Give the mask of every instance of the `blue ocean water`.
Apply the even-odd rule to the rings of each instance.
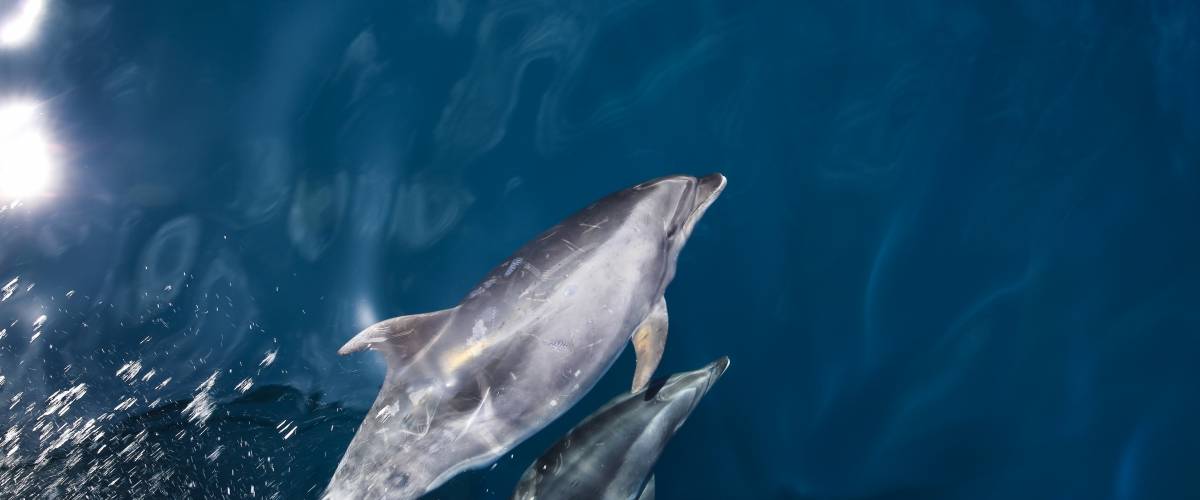
[[[322,491],[383,378],[382,363],[373,355],[336,356],[339,345],[379,318],[448,308],[525,241],[604,194],[665,174],[723,172],[730,185],[694,231],[668,292],[671,332],[659,375],[691,369],[728,354],[733,365],[671,442],[656,467],[657,494],[665,499],[1200,498],[1200,391],[1200,3],[1184,1],[952,2],[686,0],[122,2],[7,0],[0,7],[0,286],[0,493],[8,497],[316,497]],[[436,498],[507,498],[523,469],[576,422],[628,386],[634,363],[628,351],[582,403],[492,467],[464,474],[431,495]]]

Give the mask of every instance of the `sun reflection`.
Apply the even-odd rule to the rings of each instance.
[[[370,326],[378,321],[378,315],[372,306],[371,301],[364,297],[358,300],[355,305],[355,315],[358,329],[363,329]]]
[[[24,200],[45,194],[53,179],[55,167],[48,141],[48,137],[37,105],[29,102],[13,102],[0,105],[0,197],[12,201]]]
[[[7,48],[17,47],[28,43],[35,35],[46,8],[46,0],[22,0],[0,23],[0,46]]]

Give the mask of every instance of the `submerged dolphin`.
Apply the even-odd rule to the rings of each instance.
[[[580,423],[525,471],[513,496],[514,500],[598,499],[611,500],[638,498],[648,500],[654,497],[654,481],[650,471],[669,440],[692,412],[700,400],[729,366],[729,358],[723,357],[702,369],[673,375],[660,385],[654,383],[643,393],[619,396]]]
[[[437,312],[392,318],[366,328],[338,350],[341,355],[369,348],[383,353],[389,366],[382,389],[347,450],[325,493],[328,498],[413,498],[435,488],[459,472],[490,463],[562,414],[582,397],[610,367],[631,336],[638,356],[632,387],[635,392],[646,386],[662,355],[667,331],[667,312],[662,293],[675,274],[677,256],[699,219],[727,184],[722,174],[701,177],[673,176],[649,181],[605,197],[532,240],[492,271],[458,306]]]

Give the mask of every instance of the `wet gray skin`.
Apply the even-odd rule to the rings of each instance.
[[[664,382],[653,383],[644,392],[620,395],[583,421],[552,447],[526,470],[512,497],[517,500],[595,499],[612,500],[652,499],[654,495],[654,482],[651,470],[667,443],[696,407],[700,400],[729,366],[729,358],[723,357],[702,369],[673,375]]]
[[[370,348],[384,354],[388,367],[383,387],[347,450],[325,493],[327,498],[414,498],[436,487],[461,471],[489,464],[572,407],[610,367],[631,337],[638,357],[632,388],[635,392],[645,387],[660,359],[666,338],[667,314],[663,291],[674,276],[677,256],[698,220],[725,187],[725,177],[714,174],[705,177],[673,176],[649,181],[605,197],[530,241],[492,271],[456,308],[385,320],[360,332],[339,350],[342,355]]]

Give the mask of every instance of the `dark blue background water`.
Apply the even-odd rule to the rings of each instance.
[[[668,294],[672,332],[659,374],[692,369],[727,353],[733,365],[673,440],[655,469],[661,498],[1200,498],[1200,363],[1200,4],[1186,1],[1006,2],[604,1],[440,2],[51,2],[33,44],[0,53],[0,95],[37,100],[54,136],[59,178],[49,193],[0,213],[0,285],[20,280],[0,307],[0,404],[0,422],[17,434],[1,443],[0,493],[157,496],[314,496],[324,487],[383,376],[375,355],[336,356],[336,347],[372,320],[450,307],[522,242],[606,193],[664,174],[724,172],[730,186],[696,229]],[[528,463],[575,422],[629,385],[633,362],[628,352],[582,404],[491,469],[465,474],[438,492],[442,498],[504,498]],[[105,435],[80,428],[76,418],[96,418]],[[83,384],[79,397],[59,392]]]

